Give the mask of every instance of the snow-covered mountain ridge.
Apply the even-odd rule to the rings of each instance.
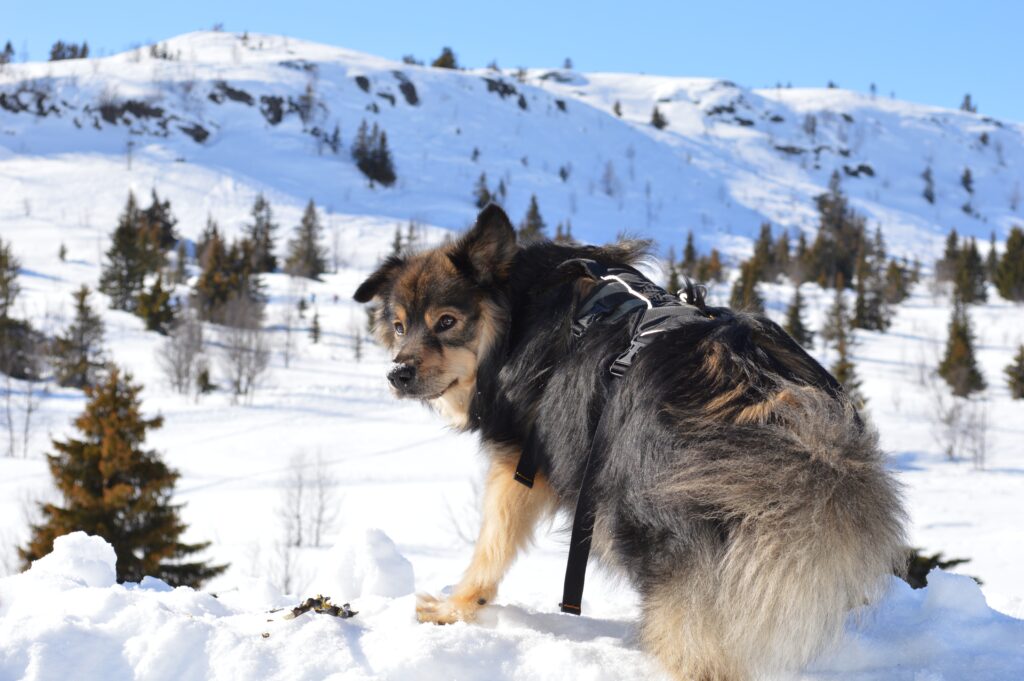
[[[578,239],[604,241],[623,231],[655,238],[663,247],[679,243],[691,228],[702,245],[742,254],[761,222],[812,231],[816,224],[813,198],[824,190],[832,172],[839,170],[854,206],[882,229],[896,253],[932,254],[949,228],[985,239],[993,230],[1000,241],[1012,225],[1023,222],[1024,126],[978,115],[835,89],[746,89],[724,80],[534,69],[522,71],[447,70],[400,63],[339,48],[268,35],[199,32],[177,37],[157,46],[97,59],[7,65],[0,74],[0,182],[8,196],[35,202],[31,169],[10,164],[31,159],[36,173],[50,173],[51,164],[74,157],[81,173],[97,172],[93,163],[134,167],[122,177],[110,176],[98,191],[108,207],[95,217],[111,224],[128,186],[165,193],[184,217],[182,232],[198,231],[207,211],[228,224],[258,190],[296,207],[310,197],[339,215],[372,215],[459,229],[473,218],[472,184],[485,172],[492,190],[503,180],[510,214],[520,216],[534,193],[549,226],[569,220]],[[399,178],[393,188],[371,187],[351,159],[350,144],[362,120],[386,130]],[[206,176],[195,186],[169,176],[174,165],[187,177]],[[662,131],[649,124],[656,105],[669,122]],[[928,167],[934,181],[934,204],[924,198]],[[965,168],[972,172],[971,192],[961,182]],[[335,126],[342,144],[330,147]]]

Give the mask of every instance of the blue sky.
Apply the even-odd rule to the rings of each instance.
[[[280,33],[396,58],[408,53],[428,60],[449,44],[465,66],[483,66],[495,58],[501,66],[558,66],[569,56],[579,70],[643,72],[670,75],[723,77],[751,87],[790,83],[796,86],[823,86],[831,79],[841,86],[865,92],[874,81],[880,94],[949,107],[957,107],[966,91],[971,93],[981,113],[1024,123],[1024,2],[981,0],[970,2],[887,0],[829,1],[665,2],[638,0],[563,2],[525,0],[514,3],[461,2],[369,2],[289,0],[269,3],[178,0],[174,2],[106,1],[97,3],[0,0],[0,41],[10,40],[17,51],[27,47],[31,59],[43,59],[54,40],[88,41],[93,50],[106,54],[223,22],[226,30]]]

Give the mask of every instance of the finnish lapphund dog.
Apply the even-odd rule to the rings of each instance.
[[[426,402],[458,429],[478,432],[489,461],[480,533],[469,567],[448,598],[418,597],[417,619],[439,624],[470,620],[495,597],[502,577],[541,519],[576,506],[592,442],[600,437],[600,458],[590,484],[593,552],[602,564],[625,576],[638,593],[641,607],[640,642],[676,678],[691,681],[737,681],[802,667],[840,634],[850,611],[876,600],[906,563],[905,517],[897,484],[885,470],[875,431],[863,421],[834,378],[767,317],[740,313],[712,314],[653,337],[619,379],[609,374],[608,365],[632,343],[630,324],[610,317],[598,320],[582,334],[572,333],[581,303],[597,283],[581,269],[562,266],[580,258],[607,267],[631,268],[645,257],[644,244],[625,241],[601,247],[539,241],[521,245],[504,211],[491,204],[461,238],[431,250],[388,258],[356,290],[355,301],[375,303],[375,332],[395,360],[388,378],[396,396]],[[531,489],[513,479],[519,458],[530,436],[535,439],[538,474]]]

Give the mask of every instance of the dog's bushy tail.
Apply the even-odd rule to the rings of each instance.
[[[676,588],[692,589],[678,624],[684,628],[684,644],[704,649],[695,668],[706,678],[742,678],[769,671],[801,667],[838,636],[850,609],[871,602],[885,591],[891,575],[906,565],[905,517],[897,484],[884,469],[875,431],[858,419],[852,406],[812,391],[801,392],[772,414],[774,424],[741,425],[688,445],[686,455],[677,459],[682,467],[666,487],[674,499],[704,510],[728,528],[727,540],[703,543],[716,549],[698,549],[691,583]]]

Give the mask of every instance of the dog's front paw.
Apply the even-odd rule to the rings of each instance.
[[[469,602],[456,598],[440,599],[427,594],[417,594],[416,615],[420,623],[451,624],[460,621],[471,621],[474,617],[481,604],[477,602]]]

